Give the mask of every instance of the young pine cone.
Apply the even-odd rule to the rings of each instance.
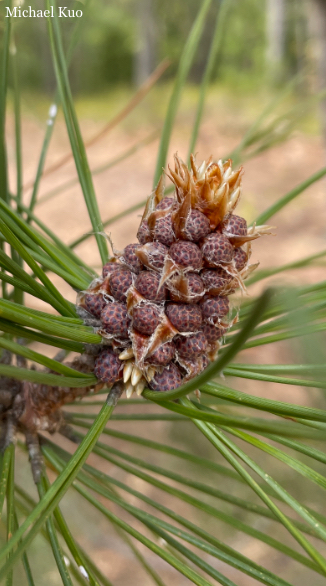
[[[89,289],[79,294],[77,303],[99,324],[98,332],[103,336],[103,348],[96,358],[94,372],[100,381],[111,384],[122,378],[128,398],[135,391],[140,395],[146,385],[156,391],[167,391],[177,387],[198,374],[208,365],[208,358],[214,361],[224,335],[234,322],[229,315],[230,306],[228,296],[238,288],[245,290],[243,281],[258,265],[250,265],[251,241],[263,234],[270,233],[268,225],[248,228],[246,220],[233,213],[240,199],[242,168],[233,172],[230,160],[214,162],[210,159],[198,167],[192,155],[190,170],[176,154],[174,167],[168,175],[176,187],[174,197],[164,197],[163,174],[155,191],[149,196],[137,234],[138,243],[130,243],[121,253],[114,251],[114,256],[103,268],[102,276],[91,283]]]

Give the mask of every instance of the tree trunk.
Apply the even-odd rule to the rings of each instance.
[[[285,38],[285,0],[267,0],[266,11],[266,29],[267,43],[266,58],[267,70],[272,81],[276,81],[279,79],[281,72],[284,54]]]
[[[153,4],[152,0],[139,0],[137,3],[137,24],[138,28],[137,39],[137,44],[138,44],[135,55],[134,68],[134,82],[138,87],[147,79],[154,69],[156,61],[156,42],[155,19],[153,13]]]

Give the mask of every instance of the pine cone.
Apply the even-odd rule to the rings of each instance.
[[[176,154],[174,171],[169,167],[169,176],[175,186],[175,197],[164,197],[163,175],[156,189],[148,199],[137,235],[139,244],[130,244],[120,253],[114,251],[114,258],[103,267],[102,277],[92,282],[88,290],[79,295],[77,303],[100,321],[100,332],[106,344],[96,359],[94,372],[101,382],[112,384],[123,376],[127,397],[135,391],[140,395],[146,385],[156,391],[165,391],[178,387],[208,366],[208,359],[214,360],[224,336],[234,321],[230,316],[230,305],[228,297],[237,288],[245,289],[243,281],[258,265],[250,265],[251,241],[263,234],[270,233],[269,226],[252,227],[248,229],[246,220],[233,213],[240,198],[242,168],[232,172],[231,161],[205,162],[198,167],[192,155],[190,170]]]

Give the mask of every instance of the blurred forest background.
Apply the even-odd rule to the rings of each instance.
[[[165,81],[173,78],[181,52],[199,6],[198,0],[118,0],[93,0],[84,11],[82,40],[73,57],[70,69],[72,86],[77,94],[88,94],[106,90],[117,85],[133,86],[142,83],[164,57],[172,62],[164,77]],[[326,16],[326,3],[322,0],[243,0],[233,2],[225,31],[222,50],[215,65],[212,80],[217,83],[253,89],[265,82],[282,83],[290,77],[309,68],[311,76],[306,76],[301,91],[314,90],[313,81],[314,60],[321,54],[323,40],[322,21]],[[51,92],[55,86],[54,70],[49,66],[50,58],[45,18],[20,18],[15,20],[21,53],[21,84],[26,88],[43,92]],[[216,5],[215,1],[211,6],[211,18],[207,19],[206,29],[190,75],[190,81],[195,83],[200,81],[207,57],[207,52],[213,35]],[[61,24],[66,26],[66,35],[68,39],[76,19],[62,19]],[[42,0],[34,0],[30,3],[34,9],[43,7]],[[76,2],[77,9],[83,7],[83,2]],[[69,9],[74,4],[69,0]]]
[[[140,84],[164,56],[171,60],[171,66],[165,76],[166,80],[173,77],[181,50],[198,9],[198,1],[142,0],[93,0],[83,15],[85,29],[82,42],[75,54],[71,64],[71,81],[76,92],[87,93],[104,90],[117,84]],[[279,83],[308,66],[319,49],[314,46],[318,42],[320,19],[325,4],[323,0],[244,0],[240,2],[234,1],[225,32],[222,52],[214,70],[213,81],[234,85],[244,81],[250,87],[270,78]],[[54,88],[55,80],[52,68],[48,67],[49,55],[46,28],[46,19],[40,18],[15,19],[21,47],[21,74],[24,87],[49,92]],[[207,52],[213,32],[216,7],[214,2],[211,7],[212,17],[208,19],[205,33],[191,73],[191,81],[196,82],[200,80],[207,56]],[[63,19],[68,38],[75,19]],[[33,0],[31,8],[43,8],[42,0]],[[83,8],[83,2],[77,2],[77,7]],[[69,9],[73,5],[69,0]]]

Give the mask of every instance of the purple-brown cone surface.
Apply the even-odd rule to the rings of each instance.
[[[240,236],[246,236],[247,234],[247,223],[245,219],[241,217],[235,215],[231,215],[228,220],[224,223],[223,228],[223,233],[225,233]]]
[[[222,264],[226,264],[231,263],[234,255],[234,250],[232,245],[226,236],[216,232],[211,234],[210,234],[201,241],[201,250],[204,258],[208,265],[208,266],[215,267],[221,266]]]
[[[154,232],[154,239],[158,241],[167,246],[170,246],[175,240],[175,235],[173,230],[171,213],[164,217],[157,220],[155,225]]]
[[[235,266],[238,271],[241,271],[245,266],[248,260],[248,256],[244,250],[238,247],[235,251],[234,258]]]
[[[172,301],[178,301],[184,303],[194,304],[199,302],[203,296],[205,292],[204,284],[201,278],[198,274],[194,273],[188,273],[182,276],[172,277],[168,285],[170,293],[170,297]]]
[[[210,223],[208,219],[204,214],[197,210],[191,210],[186,222],[185,229],[185,233],[189,241],[197,242],[206,236],[210,233]]]
[[[206,269],[201,272],[201,278],[207,293],[213,296],[218,294],[223,291],[232,280],[234,278],[229,274],[222,268],[219,267],[214,270],[210,269]]]
[[[146,220],[142,222],[141,223],[137,233],[137,237],[139,241],[141,244],[145,244],[149,242],[151,242],[151,233],[147,222]]]
[[[229,311],[229,302],[228,297],[216,296],[214,297],[208,297],[200,303],[201,308],[203,317],[207,322],[211,323],[215,323],[221,318],[225,316]]]
[[[171,361],[170,365],[164,368],[162,372],[157,372],[154,377],[150,382],[150,386],[153,390],[160,391],[168,391],[176,388],[180,385],[182,380],[181,373],[177,366]]]
[[[105,264],[102,269],[102,274],[103,278],[107,277],[109,275],[118,270],[121,270],[123,267],[119,264],[116,262],[109,262]]]
[[[146,244],[138,249],[136,254],[140,259],[143,264],[149,269],[154,270],[159,272],[163,269],[166,257],[169,251],[169,248],[163,244],[159,242],[147,242]]]
[[[118,380],[122,377],[123,362],[119,359],[117,354],[110,348],[104,348],[98,355],[95,360],[95,364],[94,371],[95,376],[102,381],[108,384],[112,384]]]
[[[100,294],[86,294],[85,297],[85,306],[88,312],[95,317],[99,319],[100,319],[102,310],[105,306],[105,301],[102,295]]]
[[[136,244],[130,244],[126,246],[123,252],[122,260],[133,272],[138,273],[142,270],[142,264],[137,255],[136,256],[136,251],[140,248],[140,244],[134,243]]]
[[[156,210],[164,210],[172,208],[174,204],[174,199],[171,197],[166,197],[161,200],[161,202],[156,206]]]
[[[176,348],[179,355],[183,358],[188,360],[192,360],[203,354],[207,349],[208,344],[207,340],[203,331],[200,331],[190,336],[178,336],[176,339]]]
[[[173,326],[180,332],[195,332],[199,330],[201,326],[202,322],[202,313],[200,307],[197,305],[180,304],[172,303],[167,306],[166,310],[166,314]]]
[[[221,339],[224,334],[226,330],[217,326],[206,323],[204,323],[202,329],[208,343],[208,344],[212,344],[217,341]]]
[[[147,304],[138,305],[134,308],[132,322],[135,329],[142,334],[149,335],[153,334],[159,323],[159,310],[155,306]]]
[[[127,308],[125,304],[114,302],[106,305],[101,314],[101,320],[103,328],[110,334],[115,335],[119,338],[128,338],[128,328],[130,320],[127,313]]]
[[[202,254],[199,248],[195,243],[187,241],[180,241],[173,244],[170,248],[169,253],[173,261],[185,268],[192,269],[201,269],[203,261],[202,258]]]
[[[153,365],[161,366],[165,366],[170,363],[173,358],[175,354],[175,350],[176,350],[174,342],[169,342],[159,347],[156,351],[147,358],[147,362]]]
[[[110,277],[109,284],[110,282],[110,287],[113,297],[118,301],[122,302],[126,302],[126,295],[128,290],[132,283],[132,273],[128,270],[124,270],[122,271],[115,271]]]
[[[241,286],[241,291],[245,290],[243,281],[257,265],[249,265],[251,241],[262,234],[269,233],[269,226],[250,227],[248,234],[246,219],[234,214],[240,196],[242,169],[232,171],[232,160],[215,162],[210,159],[198,166],[193,155],[189,170],[176,154],[174,167],[165,172],[175,185],[174,197],[164,197],[164,175],[160,180],[155,191],[148,198],[137,234],[138,243],[127,244],[123,251],[103,266],[102,278],[94,279],[88,290],[79,295],[77,303],[102,322],[99,331],[105,341],[105,345],[96,358],[94,373],[103,383],[112,384],[124,376],[128,396],[135,390],[139,395],[146,386],[156,391],[166,391],[176,388],[200,372],[214,359],[226,333],[236,318],[231,319],[229,295]]]
[[[160,280],[160,276],[156,272],[146,271],[142,271],[137,277],[135,282],[135,286],[138,292],[144,297],[149,300],[156,302],[160,302],[165,300],[166,296],[166,286],[164,285],[159,289]]]

